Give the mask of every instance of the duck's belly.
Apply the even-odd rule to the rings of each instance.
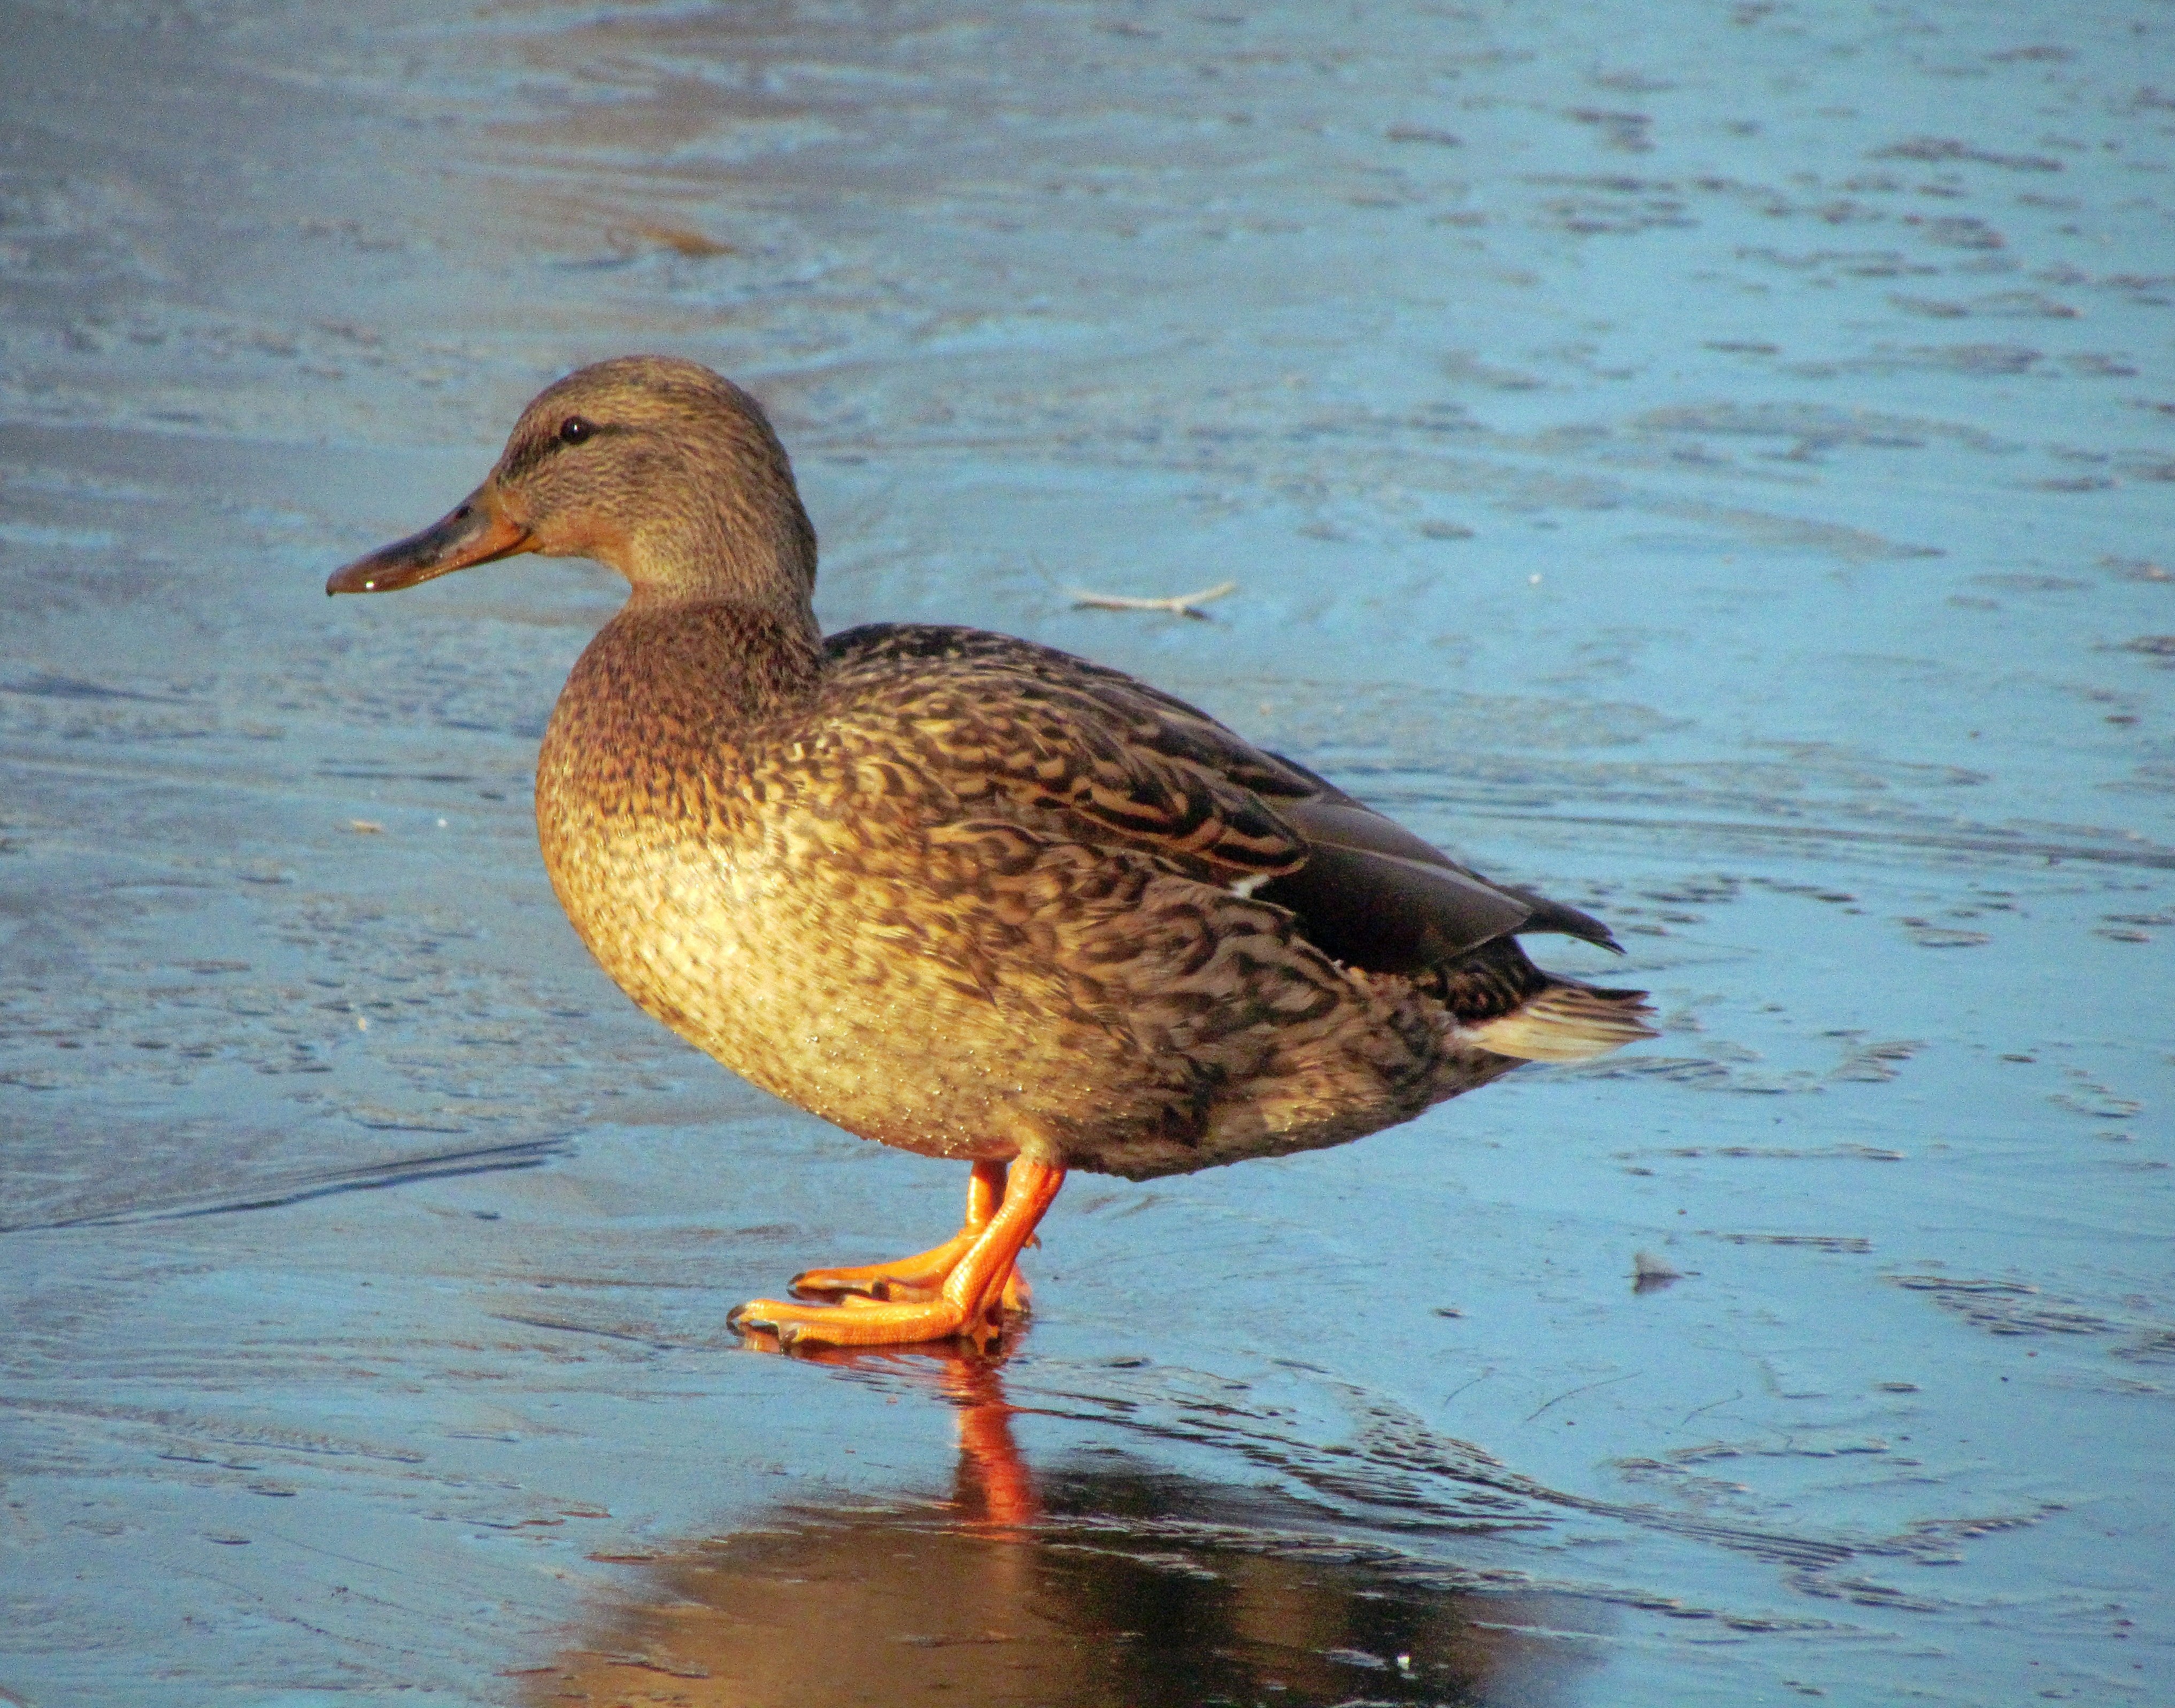
[[[863,1136],[936,1157],[1005,1159],[1025,1151],[1093,1167],[1070,1141],[1089,1131],[1158,1126],[1153,1076],[1130,1039],[1007,987],[1002,1004],[957,950],[975,935],[974,901],[869,872],[864,863],[777,845],[733,849],[630,828],[616,832],[592,822],[574,836],[545,827],[546,864],[568,917],[605,969],[647,1011],[754,1084]]]

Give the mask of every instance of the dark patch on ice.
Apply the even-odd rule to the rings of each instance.
[[[161,1201],[154,1199],[89,1214],[0,1224],[0,1234],[121,1225],[146,1222],[193,1218],[280,1207],[338,1194],[386,1190],[423,1181],[540,1167],[572,1153],[572,1137],[552,1136],[472,1148],[412,1155],[350,1168],[306,1170],[258,1183],[231,1196],[214,1192]]]

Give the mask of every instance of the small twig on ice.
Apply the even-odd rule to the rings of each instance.
[[[1530,1423],[1561,1401],[1580,1394],[1635,1379],[1644,1372],[1634,1372],[1624,1375],[1599,1380],[1575,1387],[1558,1395],[1529,1413],[1523,1421]]]
[[[1163,597],[1143,597],[1094,592],[1077,588],[1067,590],[1075,607],[1122,610],[1166,611],[1185,617],[1205,621],[1211,619],[1196,607],[1236,591],[1239,584],[1234,581],[1229,581],[1197,591]]]

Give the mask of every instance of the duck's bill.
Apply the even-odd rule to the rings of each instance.
[[[330,576],[326,585],[328,594],[392,591],[404,588],[456,571],[534,549],[529,531],[504,517],[487,487],[480,489],[446,517],[431,527],[352,562]]]

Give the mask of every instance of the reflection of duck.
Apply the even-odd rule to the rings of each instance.
[[[1605,927],[1579,911],[1482,879],[1297,764],[1251,746],[1194,708],[1112,670],[999,634],[921,625],[875,626],[822,639],[811,610],[816,547],[784,451],[753,399],[695,364],[637,356],[580,370],[530,404],[489,479],[443,522],[337,572],[328,591],[389,590],[518,551],[594,556],[627,577],[632,596],[583,653],[556,705],[540,760],[536,803],[545,863],[572,921],[608,972],[649,1012],[755,1082],[865,1137],[974,1164],[966,1226],[944,1246],[895,1264],[809,1272],[795,1288],[841,1302],[744,1305],[737,1320],[808,1343],[875,1344],[978,1332],[1017,1288],[1012,1265],[1071,1168],[1143,1178],[1345,1142],[1533,1060],[1579,1060],[1649,1034],[1637,993],[1600,990],[1538,970],[1514,934],[1559,931],[1614,947]]]
[[[953,1357],[941,1369],[943,1391],[959,1411],[960,1496],[949,1505],[909,1501],[835,1514],[804,1508],[764,1515],[746,1532],[675,1551],[645,1568],[634,1600],[598,1620],[547,1667],[525,1676],[533,1708],[586,1702],[604,1708],[674,1702],[686,1708],[836,1708],[836,1705],[946,1701],[981,1707],[1101,1708],[1107,1704],[1268,1702],[1298,1708],[1337,1703],[1552,1703],[1565,1700],[1591,1657],[1569,1634],[1587,1624],[1592,1605],[1532,1591],[1481,1594],[1446,1590],[1411,1564],[1322,1536],[1317,1515],[1258,1491],[1228,1488],[1121,1461],[1054,1472],[1041,1499],[1009,1430],[1011,1414],[994,1364]],[[831,1359],[861,1363],[876,1355],[833,1352]]]

